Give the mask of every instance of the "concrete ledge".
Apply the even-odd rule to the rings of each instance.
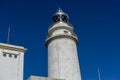
[[[0,48],[3,49],[11,50],[16,51],[25,52],[27,49],[23,47],[19,46],[12,45],[8,44],[0,43]]]
[[[56,39],[61,38],[68,38],[74,40],[76,44],[78,44],[78,40],[77,36],[67,35],[55,35],[57,36],[48,37],[46,40],[45,44],[46,48],[47,48],[50,42]]]
[[[66,79],[62,79],[50,78],[46,77],[34,76],[29,76],[31,77],[27,80],[64,80]]]

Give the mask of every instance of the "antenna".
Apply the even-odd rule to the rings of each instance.
[[[10,34],[10,23],[8,26],[8,33],[7,44],[9,44]]]
[[[100,73],[99,66],[98,69],[98,79],[101,80]]]

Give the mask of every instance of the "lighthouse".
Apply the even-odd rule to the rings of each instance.
[[[81,76],[79,64],[78,55],[77,50],[78,38],[75,33],[74,30],[73,26],[68,22],[69,17],[66,13],[61,10],[63,9],[58,9],[58,11],[53,15],[52,20],[52,24],[48,30],[48,35],[46,39],[45,44],[48,49],[48,77],[34,76],[30,76],[28,80],[81,80]]]
[[[68,22],[69,18],[69,17],[66,13],[61,10],[63,9],[58,9],[58,11],[53,15],[52,20],[52,24],[48,30],[48,35],[46,39],[46,46],[48,49],[48,77],[53,78],[63,79],[68,80],[81,80],[81,77],[79,63],[77,49],[78,38],[75,33],[74,30],[73,26]]]

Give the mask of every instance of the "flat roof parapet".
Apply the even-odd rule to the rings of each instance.
[[[34,76],[30,76],[28,80],[64,80],[66,79],[62,79],[52,78],[46,77]]]

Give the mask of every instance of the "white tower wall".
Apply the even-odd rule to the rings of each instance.
[[[66,38],[58,38],[51,42],[50,43],[48,47],[48,77],[57,78],[59,78],[67,80],[81,80],[79,67],[78,60],[76,45],[76,44],[72,39]]]

